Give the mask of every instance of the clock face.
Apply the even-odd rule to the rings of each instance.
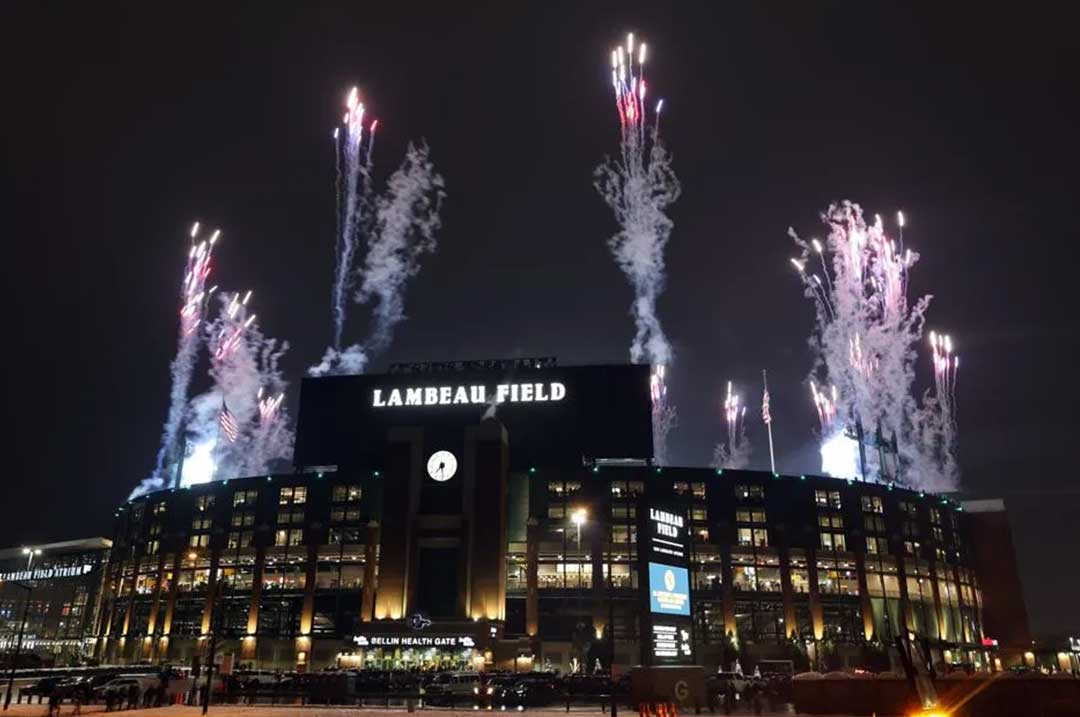
[[[435,452],[431,455],[427,463],[427,470],[430,477],[437,482],[443,482],[448,480],[453,477],[457,469],[457,459],[451,452],[444,450]]]

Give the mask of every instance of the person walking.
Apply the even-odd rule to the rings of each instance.
[[[53,715],[59,717],[60,709],[60,697],[59,690],[54,687],[54,688],[50,690],[48,697],[48,713],[49,717],[53,717]]]

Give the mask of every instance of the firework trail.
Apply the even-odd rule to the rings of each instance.
[[[281,404],[286,385],[278,365],[289,345],[264,336],[254,314],[247,313],[251,292],[221,297],[221,311],[206,331],[211,360],[209,373],[213,383],[209,391],[193,399],[188,434],[195,456],[209,455],[209,460],[200,460],[189,470],[186,464],[183,479],[185,485],[266,472],[274,461],[288,458],[291,451],[293,435]],[[222,418],[227,411],[235,438],[222,432]]]
[[[925,450],[926,416],[913,397],[915,347],[921,338],[930,295],[909,303],[907,295],[909,272],[920,257],[903,246],[902,234],[897,238],[890,237],[879,215],[868,224],[859,205],[847,201],[831,205],[821,218],[830,230],[824,242],[814,239],[805,243],[789,228],[789,234],[802,249],[802,256],[792,261],[804,283],[806,296],[815,302],[817,328],[810,342],[819,356],[810,379],[823,372],[831,385],[827,396],[813,386],[812,390],[822,423],[823,457],[833,464],[852,465],[860,460],[838,456],[839,447],[858,453],[858,442],[844,439],[857,427],[866,436],[878,436],[883,443],[895,440],[907,483],[928,490],[946,490],[956,485],[955,464],[940,460]],[[878,460],[878,451],[865,450],[867,479],[884,480],[898,477]],[[819,397],[826,400],[824,415]],[[903,214],[899,214],[898,223],[903,226]]]
[[[823,436],[831,435],[834,431],[834,426],[837,415],[837,391],[835,386],[830,386],[828,390],[820,390],[812,379],[810,384],[812,399],[815,405],[821,430]]]
[[[354,86],[346,99],[346,110],[341,127],[334,129],[333,136],[338,176],[335,184],[338,207],[338,236],[336,250],[334,280],[332,286],[333,340],[332,348],[339,353],[342,349],[341,343],[357,243],[366,228],[365,223],[371,202],[371,159],[377,121],[371,121],[365,145],[364,105],[358,101],[358,90]]]
[[[713,458],[713,466],[720,468],[739,469],[748,466],[751,447],[745,433],[745,425],[744,421],[746,408],[741,402],[740,396],[732,392],[732,384],[729,380],[727,387],[727,393],[723,405],[725,418],[727,426],[727,443],[721,442],[715,446]]]
[[[614,213],[620,229],[607,241],[617,263],[632,285],[635,296],[631,308],[636,330],[630,349],[630,358],[634,363],[647,362],[653,366],[653,404],[654,458],[660,465],[667,462],[667,435],[676,422],[675,408],[667,403],[664,367],[671,364],[673,353],[656,312],[657,298],[664,288],[665,272],[664,253],[673,225],[664,210],[679,197],[680,186],[671,166],[671,157],[659,139],[659,119],[663,101],[657,101],[651,124],[647,114],[647,86],[644,76],[647,49],[644,42],[636,47],[631,33],[625,43],[611,52],[611,78],[620,125],[620,155],[606,159],[594,172],[594,186]]]
[[[410,144],[400,167],[390,178],[382,195],[375,199],[372,187],[372,152],[377,121],[368,127],[367,143],[363,142],[363,105],[356,103],[355,90],[350,95],[344,131],[335,133],[335,146],[345,148],[339,151],[340,240],[332,296],[334,307],[334,341],[318,364],[308,369],[311,376],[363,373],[371,356],[385,350],[391,341],[395,326],[404,319],[403,290],[408,279],[419,272],[419,255],[435,250],[444,183],[430,159],[427,146]],[[368,238],[368,253],[360,271],[361,283],[352,298],[361,305],[373,301],[375,305],[371,331],[366,343],[341,347],[346,302],[357,272],[353,267],[357,243],[361,235]]]
[[[208,239],[200,240],[200,222],[195,222],[190,231],[191,246],[185,264],[180,294],[179,331],[177,352],[170,366],[171,380],[169,407],[154,471],[150,477],[143,481],[132,495],[137,495],[165,487],[169,477],[164,474],[168,463],[177,459],[181,448],[177,443],[185,417],[189,388],[197,359],[202,327],[209,298],[217,287],[206,287],[212,268],[213,249],[220,236],[220,231],[216,229]]]
[[[611,74],[621,131],[620,156],[606,159],[594,172],[594,186],[614,213],[620,229],[608,242],[618,264],[632,285],[635,295],[631,311],[637,329],[630,350],[631,361],[669,366],[672,359],[672,351],[656,312],[656,301],[664,286],[664,253],[673,225],[665,210],[680,195],[680,186],[671,166],[671,157],[660,141],[659,122],[662,100],[657,103],[651,125],[646,112],[647,94],[644,73],[646,45],[641,43],[636,50],[632,33],[624,46],[620,46],[611,52]]]
[[[665,381],[665,369],[664,365],[657,365],[650,377],[650,393],[652,404],[653,449],[654,463],[658,465],[667,465],[668,451],[667,439],[670,432],[677,424],[676,409],[667,402],[667,387]]]
[[[379,353],[389,347],[395,326],[404,319],[403,289],[408,279],[419,272],[419,259],[422,254],[433,252],[437,246],[436,233],[439,227],[441,203],[445,196],[443,179],[435,170],[426,144],[415,145],[409,143],[403,163],[388,180],[387,188],[376,204],[376,228],[362,270],[362,282],[354,298],[360,305],[375,300],[372,330],[363,347],[368,355]]]

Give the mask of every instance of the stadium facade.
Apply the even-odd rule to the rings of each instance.
[[[119,508],[96,634],[95,654],[106,661],[186,661],[205,652],[212,633],[220,650],[267,668],[380,667],[459,667],[569,670],[680,659],[716,668],[774,658],[814,667],[887,663],[897,634],[915,635],[936,662],[1000,668],[1000,654],[988,632],[983,584],[1010,584],[978,573],[972,535],[980,516],[952,500],[895,486],[822,477],[653,465],[648,367],[638,366],[557,367],[551,360],[400,365],[385,375],[304,379],[293,472],[220,481],[141,496]],[[656,548],[682,559],[683,569],[653,563]],[[1014,607],[1019,595],[997,600]]]

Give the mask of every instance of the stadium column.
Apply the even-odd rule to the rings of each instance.
[[[907,587],[904,544],[901,540],[897,546],[899,549],[895,551],[897,568],[897,575],[900,591],[900,626],[903,633],[911,632],[913,623],[911,611],[912,607]]]
[[[380,524],[374,520],[368,523],[366,531],[365,553],[365,562],[361,595],[360,618],[361,622],[370,622],[373,618],[376,589],[376,579],[378,564],[378,549],[380,537]]]
[[[965,610],[965,605],[963,591],[961,585],[960,574],[958,565],[952,565],[952,575],[953,583],[956,587],[957,595],[957,612],[961,617],[959,625],[956,628],[957,638],[956,642],[967,643],[972,643],[977,640],[970,633],[969,626],[967,622],[963,617]]]
[[[182,549],[178,549],[174,555],[171,578],[162,629],[162,637],[158,646],[159,658],[166,658],[168,651],[168,641],[175,612],[182,556]]]
[[[535,518],[528,518],[526,532],[526,632],[533,642],[534,652],[538,644],[537,640],[539,632],[539,592],[538,577],[540,530],[540,522]]]
[[[821,640],[824,635],[824,627],[823,608],[821,602],[816,558],[817,554],[816,548],[811,547],[807,549],[809,609],[814,639]]]
[[[120,637],[123,641],[127,637],[132,617],[135,599],[137,594],[136,590],[142,557],[140,554],[134,558],[131,579],[131,584],[128,590],[129,594],[126,603],[122,628]]]
[[[217,577],[220,558],[220,547],[211,547],[209,569],[207,581],[206,601],[202,616],[200,635],[204,637],[208,635],[212,629],[213,617],[219,584]]]
[[[160,611],[160,602],[165,569],[165,553],[160,553],[159,555],[154,587],[151,599],[151,603],[143,649],[143,657],[147,660],[152,660],[155,652],[157,619]]]
[[[469,582],[467,615],[473,619],[501,621],[505,620],[507,527],[506,511],[509,458],[508,434],[499,421],[485,421],[477,425],[467,427],[465,433],[465,483],[463,493],[464,508],[468,527],[468,550]]]
[[[105,569],[104,583],[102,589],[102,601],[106,604],[100,612],[98,626],[99,645],[97,659],[104,661],[107,656],[112,623],[118,597],[117,584],[122,571],[119,562],[115,563],[110,562]]]
[[[256,548],[255,562],[253,571],[251,592],[247,620],[246,633],[241,646],[241,658],[245,660],[255,660],[257,643],[256,636],[258,627],[260,599],[263,586],[263,579],[266,550],[265,546],[260,544]]]
[[[725,635],[737,637],[737,626],[735,616],[733,584],[733,573],[731,565],[731,545],[726,541],[720,546],[721,558],[721,594]],[[639,580],[647,583],[648,575],[639,576]]]
[[[296,664],[305,666],[310,663],[311,649],[311,637],[314,615],[318,557],[317,541],[309,534],[309,543],[307,547],[307,561],[306,565],[304,595],[300,619],[300,634],[295,642]]]
[[[865,557],[864,553],[856,552],[855,557],[858,587],[860,598],[860,602],[864,631],[864,636],[867,641],[871,640],[874,635],[874,619],[872,605],[868,589],[868,583],[866,575]]]
[[[412,571],[411,559],[414,541],[412,532],[418,507],[421,480],[423,433],[421,429],[412,427],[394,427],[389,430],[383,485],[382,528],[380,532],[380,564],[378,590],[376,594],[374,615],[376,620],[399,620],[405,617],[407,596],[410,592],[408,577]]]
[[[607,545],[607,538],[610,534],[604,515],[595,504],[590,507],[588,519],[583,527],[587,532],[588,542],[591,560],[591,584],[593,600],[593,624],[597,641],[603,637],[603,631],[608,621],[607,588],[604,572],[605,562],[605,548],[611,549]]]
[[[783,636],[790,638],[798,635],[798,628],[795,613],[793,598],[793,590],[791,582],[790,559],[790,552],[786,545],[782,545],[779,549],[780,571],[782,594],[782,601],[785,627]]]
[[[942,599],[939,588],[939,569],[940,563],[936,558],[930,561],[930,568],[932,588],[932,595],[935,605],[935,617],[938,623],[938,637],[941,642],[946,642],[946,636],[944,611],[946,608],[946,604]]]

